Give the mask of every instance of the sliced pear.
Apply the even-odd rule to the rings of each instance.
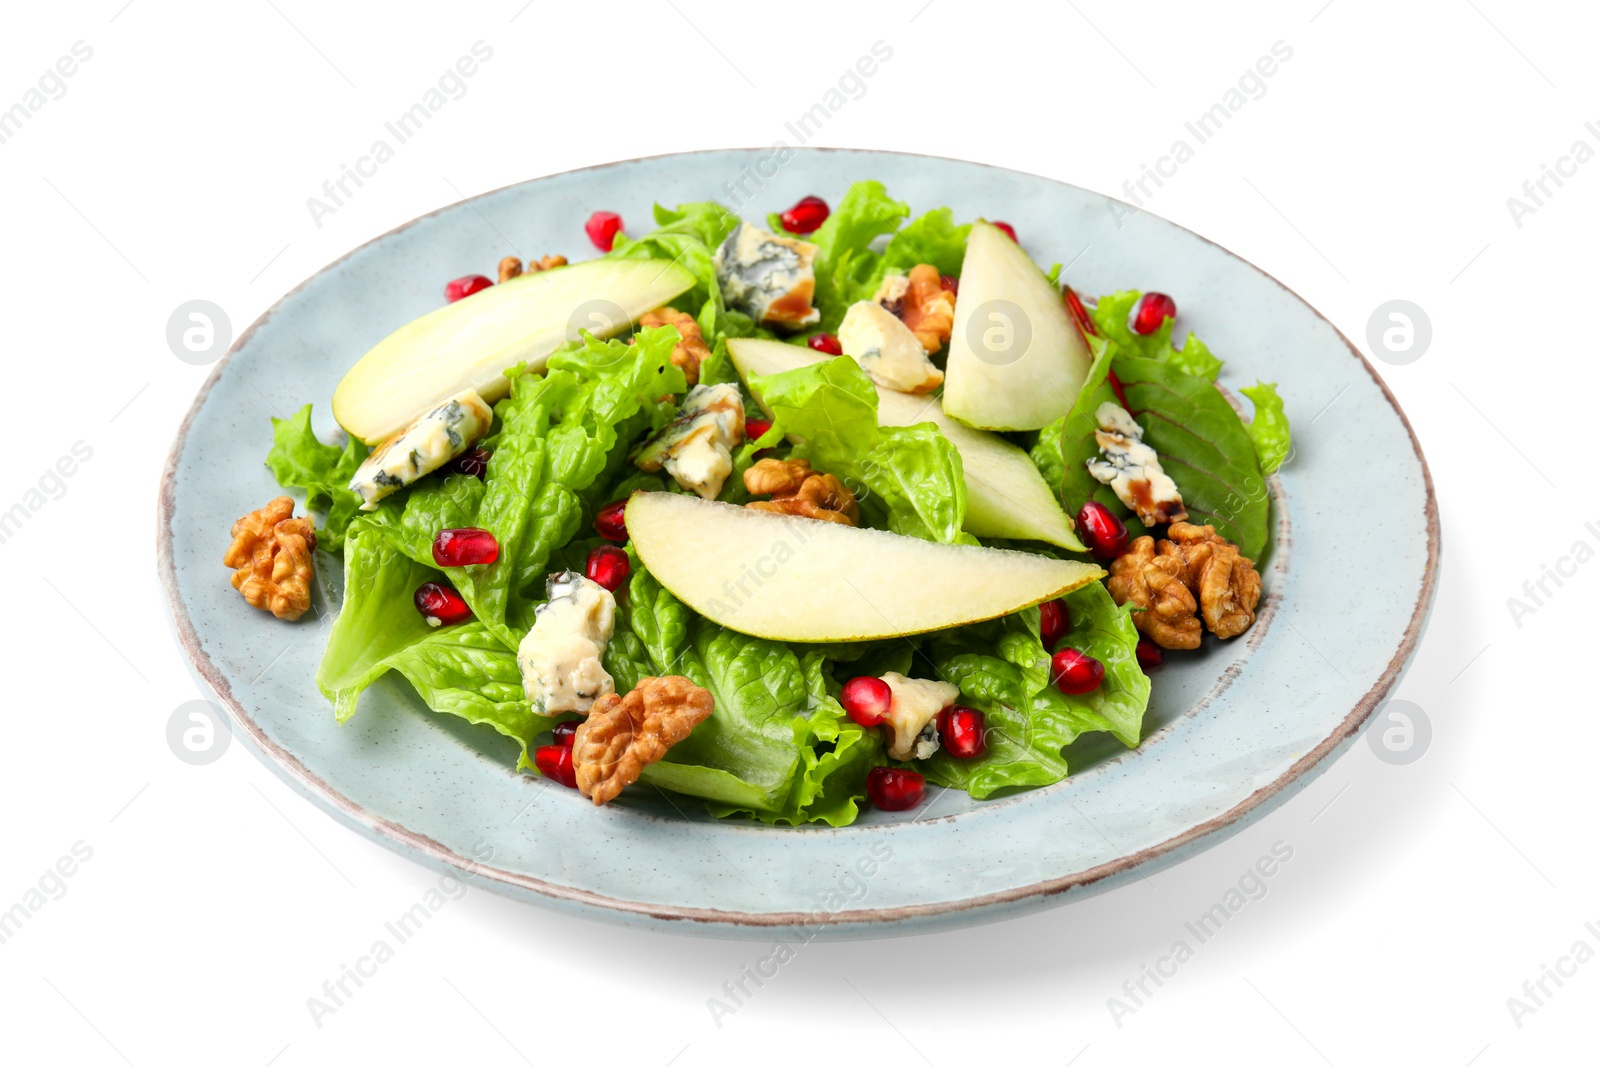
[[[879,423],[885,426],[905,426],[932,421],[961,454],[968,493],[965,529],[976,536],[1045,541],[1073,551],[1086,551],[1054,494],[1026,452],[995,434],[973,429],[947,417],[934,398],[910,395],[879,387]],[[773,374],[832,358],[808,348],[761,339],[729,339],[729,354],[747,385],[753,377]]]
[[[682,602],[718,624],[759,637],[785,641],[822,642],[878,639],[926,632],[1002,616],[1065,594],[1100,578],[1106,572],[1094,565],[1010,550],[936,543],[898,534],[773,513],[685,495],[658,493],[634,493],[626,507],[626,523],[632,544],[645,567]]]
[[[982,221],[972,224],[962,269],[947,363],[943,405],[946,413],[974,428],[997,430],[1039,429],[1070,410],[1092,363],[1092,355],[1078,327],[1071,321],[1060,295],[1018,244],[995,227]]]
[[[645,312],[657,308],[694,286],[694,277],[678,264],[666,261],[600,259],[512,278],[411,321],[378,343],[344,376],[333,396],[334,417],[352,435],[370,444],[383,440],[444,399],[471,388],[490,404],[508,392],[504,371],[522,361],[537,371],[560,343],[576,337],[579,327],[604,338],[625,330]]]

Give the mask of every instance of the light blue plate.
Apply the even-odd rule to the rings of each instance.
[[[760,938],[801,922],[822,937],[882,936],[987,921],[1075,899],[1174,863],[1238,830],[1294,793],[1347,746],[1396,683],[1418,643],[1433,596],[1439,555],[1438,519],[1428,469],[1402,412],[1362,357],[1331,324],[1271,277],[1199,236],[1146,213],[1115,220],[1105,197],[1050,180],[967,162],[867,151],[800,150],[780,166],[763,150],[727,150],[630,161],[530,181],[439,210],[359,248],[292,291],[242,335],[206,383],[178,434],[160,491],[159,563],[182,647],[244,736],[283,778],[347,825],[429,866],[470,869],[481,884],[518,898],[589,916],[695,934]],[[515,772],[512,748],[494,733],[431,713],[397,675],[369,690],[354,721],[340,728],[312,679],[341,592],[339,567],[322,556],[316,616],[290,626],[245,605],[221,564],[231,522],[279,493],[262,461],[270,442],[269,419],[315,401],[320,433],[333,436],[327,401],[346,368],[395,327],[440,305],[444,280],[492,269],[512,240],[523,255],[588,254],[581,223],[596,208],[614,209],[643,233],[653,204],[722,198],[744,183],[742,213],[756,221],[812,192],[835,202],[851,180],[876,177],[917,211],[948,204],[959,218],[1006,218],[1039,263],[1072,262],[1071,282],[1088,294],[1152,287],[1175,295],[1183,318],[1227,363],[1224,384],[1278,381],[1296,425],[1296,454],[1274,481],[1276,538],[1262,565],[1268,593],[1248,635],[1157,668],[1146,739],[1137,750],[1086,752],[1074,777],[1055,786],[985,803],[935,789],[920,812],[868,812],[853,827],[792,830],[706,818],[697,803],[641,791],[598,811],[576,793]],[[1366,537],[1340,534],[1359,509]]]

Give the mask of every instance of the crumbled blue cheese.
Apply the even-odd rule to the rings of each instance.
[[[1095,416],[1099,430],[1094,434],[1102,456],[1085,461],[1087,470],[1096,480],[1111,487],[1120,501],[1135,512],[1142,524],[1152,527],[1185,520],[1188,516],[1177,486],[1161,467],[1157,453],[1142,441],[1142,430],[1130,413],[1119,404],[1107,401],[1098,406]]]
[[[744,440],[744,404],[738,386],[730,383],[698,385],[688,393],[678,416],[642,445],[635,455],[635,463],[641,470],[652,472],[664,469],[683,488],[709,500],[717,498],[733,468],[732,450]]]
[[[348,487],[363,499],[362,510],[372,511],[382,498],[434,471],[465,451],[490,427],[494,413],[475,390],[467,389],[424,414],[377,446],[358,469]]]
[[[930,392],[942,382],[944,375],[930,360],[920,340],[894,313],[877,301],[857,301],[848,308],[837,334],[843,352],[853,358],[876,384],[900,392],[918,394]]]
[[[777,235],[743,221],[717,249],[713,261],[726,304],[744,311],[764,325],[796,328],[818,322],[821,313],[811,306],[815,288],[814,261],[818,246],[793,238]]]
[[[897,760],[924,759],[931,757],[939,748],[937,717],[940,711],[956,702],[961,694],[959,688],[949,683],[922,679],[911,679],[893,671],[880,676],[891,690],[891,703],[884,720],[893,733],[886,751],[891,758]]]
[[[551,575],[547,580],[548,602],[536,608],[535,623],[518,647],[517,660],[526,694],[536,714],[548,716],[561,712],[587,713],[598,698],[614,692],[614,681],[602,664],[602,656],[613,633],[616,603],[608,589],[576,572],[567,571]]]

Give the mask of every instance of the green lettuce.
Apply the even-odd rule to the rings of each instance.
[[[1035,464],[1047,475],[1059,470],[1059,495],[1067,515],[1075,517],[1086,501],[1095,500],[1122,519],[1133,537],[1141,536],[1146,530],[1131,510],[1106,486],[1096,480],[1088,473],[1085,462],[1100,455],[1094,435],[1097,428],[1095,412],[1103,402],[1119,403],[1118,398],[1109,380],[1112,363],[1118,351],[1115,345],[1097,337],[1089,337],[1089,344],[1095,359],[1071,410],[1061,420],[1056,440],[1060,466],[1053,465],[1039,454],[1049,447],[1050,439],[1043,430],[1034,451]]]
[[[793,454],[809,459],[815,469],[833,474],[854,491],[869,522],[900,533],[948,543],[977,543],[961,529],[966,509],[966,490],[960,454],[931,422],[905,427],[879,427],[877,417],[878,392],[854,360],[843,356],[752,380],[752,387],[774,413],[774,430],[802,437]]]
[[[1101,583],[1092,583],[1065,596],[1071,626],[1061,643],[1098,658],[1107,671],[1101,685],[1089,694],[1066,696],[1050,683],[1050,653],[1040,640],[1038,608],[1031,608],[993,624],[970,627],[939,639],[932,648],[937,674],[961,689],[964,700],[986,714],[986,752],[975,759],[958,760],[942,750],[924,765],[928,779],[984,799],[1002,790],[1047,785],[1064,779],[1070,771],[1062,748],[1086,733],[1107,731],[1129,748],[1137,745],[1150,691],[1149,681],[1139,666],[1135,653],[1138,637],[1128,608],[1117,606]]]
[[[884,251],[878,280],[872,285],[875,292],[882,275],[890,271],[907,272],[913,267],[925,263],[932,265],[945,277],[959,277],[972,224],[955,225],[950,208],[936,208],[913,220],[891,237]]]
[[[861,181],[852,184],[819,229],[805,238],[818,247],[813,266],[816,279],[814,303],[822,316],[812,332],[832,332],[836,329],[849,305],[857,300],[870,298],[883,272],[882,257],[868,247],[878,238],[894,233],[910,214],[908,205],[890,198],[881,182]]]
[[[1289,454],[1291,443],[1289,423],[1282,400],[1276,392],[1276,383],[1258,383],[1253,387],[1241,387],[1240,392],[1252,401],[1255,413],[1247,428],[1256,450],[1263,474],[1270,475],[1280,467]]]
[[[1128,290],[1100,298],[1090,314],[1101,335],[1115,343],[1123,354],[1162,361],[1192,375],[1214,382],[1223,365],[1193,333],[1189,334],[1181,348],[1175,348],[1172,341],[1174,320],[1167,317],[1156,331],[1147,335],[1136,334],[1128,327],[1129,314],[1143,294],[1137,290]]]
[[[681,204],[674,210],[656,204],[652,215],[659,228],[636,240],[619,233],[608,257],[612,258],[672,260],[687,268],[696,279],[696,286],[673,302],[674,307],[694,315],[708,343],[713,345],[728,336],[746,336],[757,331],[748,315],[726,307],[713,263],[713,257],[718,247],[740,224],[740,218],[720,204],[707,201]]]
[[[324,521],[318,532],[319,546],[335,551],[342,545],[347,528],[362,504],[362,499],[348,488],[349,481],[370,451],[355,438],[348,438],[343,447],[321,443],[311,428],[311,405],[307,404],[288,420],[272,418],[273,442],[265,463],[282,487],[303,489],[307,494],[306,509],[324,514]]]

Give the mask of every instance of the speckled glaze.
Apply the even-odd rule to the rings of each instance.
[[[310,399],[325,438],[334,434],[327,401],[345,369],[393,328],[438,306],[446,279],[487,270],[506,252],[501,232],[526,253],[590,254],[581,223],[596,208],[619,210],[634,233],[646,230],[651,203],[723,198],[744,169],[770,171],[765,150],[726,150],[629,161],[536,180],[485,194],[403,225],[322,270],[261,316],[217,366],[180,429],[162,480],[157,554],[179,641],[199,678],[230,712],[237,731],[281,777],[348,826],[429,866],[467,870],[480,886],[585,916],[700,935],[767,938],[785,928],[806,937],[885,936],[992,920],[1072,900],[1176,863],[1272,810],[1344,750],[1399,679],[1421,636],[1438,574],[1439,532],[1430,476],[1404,415],[1361,356],[1325,319],[1271,277],[1199,236],[1146,213],[1115,219],[1108,198],[1043,178],[966,162],[868,151],[800,150],[740,210],[756,220],[812,192],[835,202],[850,180],[875,177],[916,210],[950,204],[958,218],[1005,217],[1038,262],[1073,262],[1071,281],[1087,294],[1144,286],[1176,295],[1183,321],[1227,361],[1224,384],[1278,381],[1296,425],[1296,454],[1274,481],[1276,537],[1263,566],[1269,595],[1249,635],[1158,669],[1145,742],[1133,752],[1102,743],[1078,754],[1078,774],[1055,786],[985,803],[939,790],[920,812],[868,812],[852,827],[790,830],[707,818],[693,801],[642,792],[597,811],[576,793],[515,772],[513,751],[492,732],[432,714],[396,675],[372,688],[351,723],[340,728],[312,681],[342,584],[334,560],[319,558],[318,616],[287,625],[243,604],[221,563],[231,522],[279,492],[261,461],[270,443],[269,415],[286,416]],[[1364,511],[1380,556],[1334,534],[1345,514],[1374,500],[1385,506]]]

